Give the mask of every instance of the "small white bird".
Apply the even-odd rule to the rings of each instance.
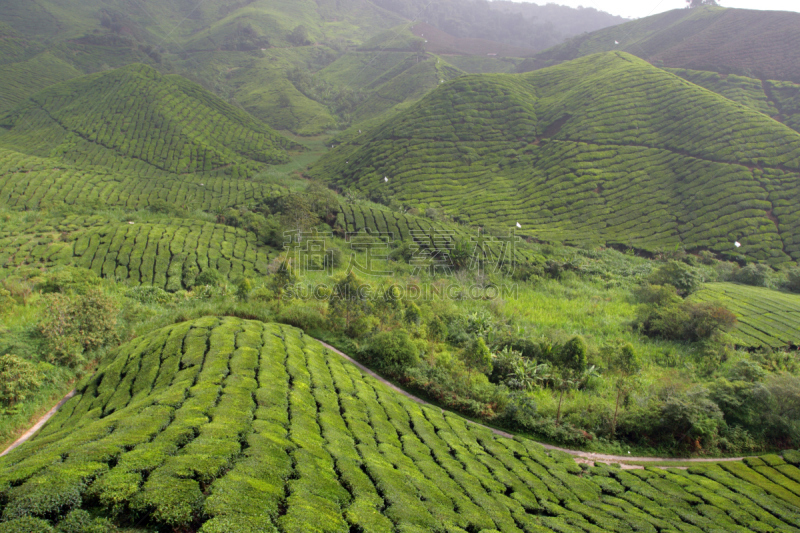
[[[359,130],[359,134],[363,133],[362,132],[362,130]]]
[[[200,186],[204,186],[203,182],[202,184],[201,182]]]
[[[386,182],[390,181],[388,179],[388,177],[384,177],[384,181]]]
[[[740,242],[737,241],[734,243],[737,248],[741,247],[742,246]]]
[[[516,225],[516,227],[521,229],[522,228],[521,224],[517,222]]]
[[[132,221],[129,221],[130,226],[131,225],[136,224]]]
[[[615,45],[618,45],[619,43],[619,42],[615,40]]]

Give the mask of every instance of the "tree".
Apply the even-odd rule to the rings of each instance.
[[[719,6],[718,0],[686,0],[687,6],[690,8],[694,8],[706,5],[711,6]]]
[[[612,360],[610,366],[611,370],[615,372],[617,376],[617,380],[615,385],[616,391],[615,409],[613,417],[611,431],[612,437],[615,435],[618,417],[619,408],[621,401],[627,397],[638,385],[638,374],[641,368],[641,363],[639,358],[635,352],[632,344],[627,343],[620,349]]]
[[[25,400],[26,396],[41,385],[41,376],[36,366],[14,355],[6,355],[0,357],[0,402],[7,407],[13,407],[15,403]]]
[[[577,387],[588,378],[596,374],[594,366],[588,368],[587,349],[584,339],[580,336],[575,336],[562,346],[558,355],[559,366],[553,370],[550,377],[559,393],[559,399],[556,417],[556,425],[560,425],[562,403],[565,392]]]
[[[679,261],[669,261],[667,264],[663,265],[653,272],[649,277],[649,282],[655,285],[671,285],[677,289],[680,295],[685,296],[692,293],[699,288],[703,280],[699,273],[693,268]]]
[[[333,286],[329,302],[331,319],[338,322],[337,326],[352,337],[356,331],[354,327],[359,319],[366,315],[371,309],[372,305],[367,293],[363,289],[363,282],[352,271],[338,278]]]
[[[477,370],[482,373],[489,374],[492,372],[492,360],[491,353],[482,337],[477,337],[465,352],[464,356],[464,360],[469,369],[470,375],[473,370]]]
[[[301,46],[305,45],[310,44],[309,34],[307,28],[303,25],[299,25],[288,35],[287,40],[294,45]]]
[[[419,362],[419,353],[407,331],[403,329],[395,329],[397,330],[380,332],[374,335],[365,349],[365,353],[373,364],[381,368],[400,370],[413,366]]]

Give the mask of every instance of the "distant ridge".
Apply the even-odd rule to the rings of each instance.
[[[800,13],[703,7],[694,9],[678,9],[579,36],[539,53],[521,66],[520,71],[529,71],[599,52],[617,50],[625,51],[660,66],[746,75],[755,78],[800,82]]]

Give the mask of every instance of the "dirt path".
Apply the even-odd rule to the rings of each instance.
[[[39,419],[34,426],[33,426],[0,454],[0,457],[4,456],[20,445],[27,441],[71,398],[75,395],[76,391],[72,390],[55,406]]]
[[[709,462],[736,461],[741,460],[745,457],[725,458],[673,458],[621,456],[572,450],[542,443],[544,449],[561,451],[570,454],[579,462],[592,464],[596,461],[608,463],[619,463],[625,468],[644,468],[638,465],[626,465],[627,462],[674,462],[679,463],[694,462],[698,463]],[[395,391],[420,404],[437,408],[390,382],[344,353],[327,343],[314,339],[327,349],[339,355],[354,365],[365,374],[374,378]],[[66,402],[75,395],[75,389],[69,393],[31,428],[4,451],[0,453],[0,457],[4,456],[17,447],[31,438]],[[508,438],[514,438],[512,434],[493,428],[478,423],[467,419],[471,423],[485,428],[500,436]]]
[[[637,465],[625,465],[626,462],[674,462],[678,463],[693,462],[701,463],[706,462],[740,461],[745,457],[725,458],[672,458],[621,456],[572,450],[542,443],[543,448],[550,450],[555,450],[567,453],[575,457],[577,462],[592,463],[596,461],[608,463],[618,463],[629,468],[645,468]],[[322,341],[318,341],[326,348],[336,353],[356,366],[364,373],[378,380],[395,391],[420,404],[436,407],[430,404],[395,385],[369,369],[341,351]],[[467,419],[471,423],[489,429],[495,434],[508,438],[513,438],[513,435],[495,428],[489,427]]]

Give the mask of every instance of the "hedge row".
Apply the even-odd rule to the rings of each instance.
[[[625,471],[600,464],[592,468],[577,465],[570,456],[522,438],[507,439],[457,416],[417,403],[382,385],[295,328],[232,318],[209,317],[170,326],[122,345],[96,373],[77,386],[78,392],[35,438],[0,460],[0,529],[20,521],[57,523],[75,509],[87,508],[120,521],[133,517],[144,527],[179,530],[306,533],[310,531],[437,532],[489,531],[513,532],[746,531],[799,531],[800,454],[792,452],[762,460],[693,469]]]

